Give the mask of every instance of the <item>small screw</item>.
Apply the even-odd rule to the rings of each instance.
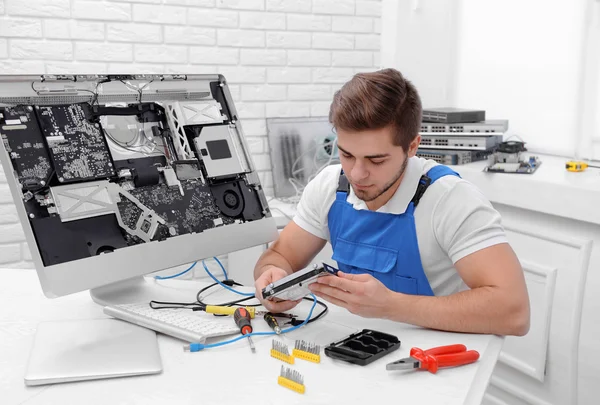
[[[58,178],[59,182],[64,182],[64,178],[60,177]]]
[[[30,212],[29,217],[33,219],[34,217],[35,219],[35,216],[32,212],[31,214]]]

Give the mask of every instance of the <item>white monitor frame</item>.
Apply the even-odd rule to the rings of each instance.
[[[259,196],[265,217],[259,220],[222,226],[206,230],[200,233],[182,235],[161,241],[150,242],[115,250],[114,252],[48,266],[44,265],[23,201],[21,187],[12,168],[12,164],[4,144],[0,141],[0,159],[19,217],[44,294],[50,299],[94,288],[100,294],[91,294],[98,301],[107,302],[111,291],[119,291],[124,285],[139,290],[140,284],[135,280],[147,274],[214,256],[267,243],[276,239],[278,234],[275,221],[270,212],[263,190],[259,186]],[[13,76],[0,76],[0,106],[7,105],[8,97],[30,100],[31,104],[54,97],[77,102],[91,94],[79,91],[73,92],[73,83],[77,82],[77,87],[100,92],[102,85],[98,86],[98,82],[107,75],[67,76],[37,75]],[[218,81],[223,89],[227,106],[231,112],[232,122],[239,137],[239,143],[252,171],[246,175],[253,185],[260,185],[227,83],[223,75],[135,75],[141,83],[154,79],[155,83],[143,87],[144,101],[151,101],[153,96],[165,100],[165,94],[180,92],[194,92],[211,82]],[[137,93],[118,94],[103,92],[103,102],[113,97],[118,100],[129,97],[137,97]],[[46,95],[40,95],[40,87],[45,89]],[[31,82],[37,83],[36,90],[32,89]],[[124,293],[118,301],[133,299],[124,299]]]

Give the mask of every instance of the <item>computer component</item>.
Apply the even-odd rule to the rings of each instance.
[[[421,122],[420,135],[442,134],[461,135],[486,134],[492,134],[496,133],[503,134],[508,130],[509,125],[508,120],[487,120],[482,122],[470,123],[458,123],[454,124],[438,123],[433,123]]]
[[[422,135],[419,147],[421,149],[442,149],[465,150],[488,150],[495,147],[497,145],[502,141],[502,135],[482,136],[470,136]]]
[[[38,324],[24,377],[26,385],[33,386],[58,383],[121,377],[154,374],[162,372],[162,364],[155,332],[132,324],[113,319],[48,321]]]
[[[461,165],[473,162],[484,160],[491,154],[493,153],[494,149],[491,149],[483,151],[467,151],[424,149],[417,149],[416,156],[427,159],[433,160],[440,164],[449,165]]]
[[[452,123],[460,123],[479,122],[485,120],[485,110],[474,110],[454,108],[428,108],[423,110],[422,115],[422,121],[427,122]]]
[[[213,99],[198,101],[178,101],[165,103],[165,112],[170,126],[173,130],[175,137],[174,147],[178,154],[183,159],[189,159],[193,157],[194,153],[190,145],[186,132],[186,127],[192,125],[221,124],[227,121],[227,116],[222,112],[220,103]]]
[[[529,156],[526,160],[522,157],[521,153],[527,150],[524,142],[514,141],[507,141],[499,144],[496,150],[492,155],[488,157],[488,166],[483,170],[488,172],[507,173],[516,173],[529,174],[534,173],[541,164],[542,163],[537,156]]]
[[[277,298],[283,300],[297,300],[309,294],[308,286],[316,281],[320,277],[332,275],[336,274],[338,270],[323,262],[321,266],[315,264],[315,266],[300,270],[289,275],[266,286],[262,291],[262,297],[271,300]]]
[[[228,317],[219,321],[215,318],[214,320],[207,319],[207,314],[198,314],[185,309],[172,308],[164,309],[154,309],[149,306],[148,302],[105,306],[103,310],[105,314],[109,315],[114,317],[188,342],[199,343],[203,343],[208,338],[230,335],[240,333],[234,322]]]
[[[50,298],[90,289],[94,300],[103,305],[164,299],[178,300],[161,286],[142,282],[147,274],[272,241],[277,238],[277,229],[252,160],[226,80],[222,75],[168,75],[93,74],[89,75],[38,75],[0,76],[0,158],[44,293]]]
[[[34,106],[36,115],[46,142],[57,178],[59,183],[103,179],[109,178],[115,175],[114,166],[107,142],[101,131],[100,125],[93,122],[92,109],[90,105],[83,103],[77,104],[50,106]]]
[[[201,155],[209,178],[214,178],[230,176],[240,173],[248,172],[250,165],[246,157],[235,133],[235,127],[227,125],[197,127],[194,139],[194,144]]]
[[[337,145],[337,137],[327,117],[308,117],[304,118],[267,118],[267,127],[270,157],[273,170],[273,177],[274,195],[278,198],[299,198],[301,192],[308,182],[326,166],[340,163]]]

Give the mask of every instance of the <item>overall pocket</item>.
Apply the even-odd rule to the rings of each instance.
[[[418,294],[418,280],[405,274],[401,276],[396,270],[399,253],[397,250],[378,246],[358,243],[349,241],[338,237],[332,258],[338,263],[339,269],[347,273],[358,274],[370,274],[383,283],[389,289],[401,293],[414,295]]]
[[[415,278],[399,275],[395,275],[395,287],[396,285],[395,291],[406,294],[414,295],[418,295],[418,280]]]
[[[395,290],[396,279],[395,270],[398,255],[398,251],[393,249],[378,246],[355,243],[338,237],[333,253],[332,259],[338,263],[339,269],[347,273],[360,274],[367,273],[372,275],[386,285],[387,288]]]

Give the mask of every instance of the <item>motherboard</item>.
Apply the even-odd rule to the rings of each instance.
[[[221,87],[214,85],[202,98],[194,100],[161,100],[112,103],[99,102],[97,94],[87,102],[59,103],[30,103],[0,104],[0,136],[11,163],[29,220],[45,266],[57,264],[111,252],[139,244],[157,242],[187,234],[200,233],[212,228],[262,219],[266,212],[261,188],[256,176],[251,176],[251,165],[240,143],[240,135],[235,126],[235,118],[225,105]]]
[[[64,106],[35,106],[36,113],[59,182],[71,182],[112,177],[115,174],[109,148],[98,123],[93,123],[90,119],[90,106],[86,104],[75,104]]]

